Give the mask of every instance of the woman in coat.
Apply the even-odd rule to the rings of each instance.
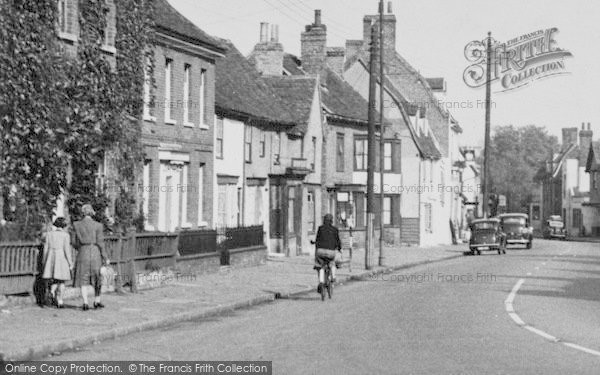
[[[74,242],[78,252],[76,262],[74,281],[74,287],[81,287],[81,292],[83,300],[83,311],[89,310],[88,297],[91,288],[95,291],[94,308],[96,309],[105,307],[101,302],[101,277],[100,270],[103,264],[109,264],[109,260],[104,247],[103,230],[103,225],[91,218],[95,213],[91,205],[85,203],[81,210],[84,217],[83,219],[74,223]]]
[[[56,304],[58,308],[63,308],[63,295],[66,281],[71,279],[71,271],[73,264],[71,254],[71,245],[70,236],[65,229],[67,225],[64,218],[58,217],[53,224],[54,230],[47,233],[44,246],[43,257],[44,260],[42,278],[48,280],[51,284],[50,292],[54,303]]]

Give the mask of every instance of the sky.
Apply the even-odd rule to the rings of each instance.
[[[494,39],[504,42],[541,29],[558,28],[554,36],[557,47],[571,52],[573,56],[564,60],[564,70],[570,74],[558,75],[535,81],[519,89],[501,92],[502,88],[498,83],[492,86],[492,100],[491,121],[492,127],[503,125],[523,126],[533,124],[546,127],[549,133],[560,138],[563,127],[581,127],[582,122],[591,123],[591,129],[595,131],[594,140],[600,136],[600,106],[598,102],[597,91],[600,86],[600,70],[595,66],[600,60],[600,21],[600,1],[590,0],[555,1],[539,0],[507,0],[503,1],[479,0],[392,0],[392,7],[397,19],[396,32],[396,50],[425,77],[444,77],[448,85],[444,104],[464,130],[461,143],[465,145],[478,145],[482,143],[485,125],[485,88],[469,88],[463,80],[463,72],[471,64],[464,56],[465,46],[471,41],[484,39],[490,30]],[[247,55],[258,41],[261,21],[279,25],[280,40],[286,52],[300,55],[300,35],[306,25],[314,21],[314,9],[322,9],[322,23],[327,24],[327,46],[344,46],[347,39],[362,39],[362,19],[365,14],[376,14],[379,0],[168,0],[174,7],[203,30],[212,35],[231,40],[241,52]]]

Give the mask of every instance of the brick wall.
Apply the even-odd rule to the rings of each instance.
[[[259,247],[254,247],[239,249],[230,250],[229,254],[230,266],[238,268],[251,267],[266,264],[267,258],[267,247],[263,246],[257,246]]]
[[[212,273],[218,271],[220,268],[220,254],[216,252],[212,253],[177,257],[176,261],[175,270],[183,274],[195,274],[193,275]]]
[[[213,147],[215,76],[214,60],[208,57],[200,57],[195,53],[182,51],[171,47],[164,41],[154,48],[154,77],[156,85],[153,90],[155,106],[153,113],[155,120],[145,119],[143,126],[142,137],[146,152],[146,159],[150,161],[150,185],[160,187],[160,169],[159,150],[168,150],[189,155],[188,178],[185,184],[189,186],[187,193],[187,220],[194,228],[198,223],[199,167],[203,166],[202,191],[203,196],[202,219],[212,226],[213,168]],[[184,117],[184,81],[186,64],[191,68],[190,81],[191,105],[189,105],[189,124]],[[152,188],[149,205],[149,223],[155,227],[157,226],[159,209],[158,204],[159,192]],[[171,99],[169,103],[165,103],[165,69],[166,59],[171,59]],[[200,109],[200,82],[202,71],[204,71],[204,106]],[[170,118],[175,121],[173,125],[165,120],[165,106],[170,105]]]

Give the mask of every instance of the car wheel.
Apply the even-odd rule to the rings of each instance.
[[[481,255],[481,250],[477,250],[477,255]]]

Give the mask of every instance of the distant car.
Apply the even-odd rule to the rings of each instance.
[[[506,241],[507,245],[524,245],[528,249],[532,249],[533,237],[533,229],[529,224],[529,219],[528,215],[521,213],[507,213],[499,215],[502,229],[506,236]]]
[[[557,238],[562,240],[566,239],[567,235],[567,231],[565,227],[564,228],[564,223],[562,217],[558,215],[551,215],[545,223],[543,232],[544,238],[550,239]]]
[[[505,236],[501,229],[500,220],[496,218],[490,218],[488,219],[477,219],[472,221],[470,225],[471,233],[469,248],[473,254],[481,255],[481,251],[496,251],[500,254],[506,254],[506,241]]]

